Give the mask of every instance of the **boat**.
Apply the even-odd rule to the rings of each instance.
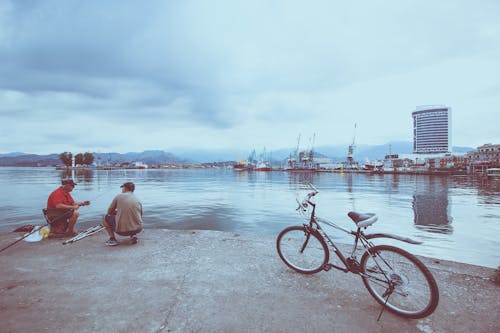
[[[267,153],[266,154],[266,149],[264,146],[263,152],[259,155],[259,159],[256,162],[254,166],[254,171],[271,171],[272,169],[271,164],[271,160]]]
[[[241,160],[234,164],[233,166],[233,170],[236,171],[246,171],[251,170],[253,169],[252,165],[245,160]]]
[[[131,163],[130,163],[128,167],[126,168],[135,169],[148,169],[148,165],[144,163],[141,161],[135,161]]]
[[[263,161],[259,161],[253,170],[256,171],[271,171],[272,169],[268,162]]]
[[[250,153],[249,157],[245,160],[240,160],[233,165],[233,170],[236,171],[250,171],[254,170],[256,164],[255,155],[255,150],[254,150]]]
[[[379,171],[383,168],[384,164],[383,161],[378,160],[374,160],[372,161],[368,161],[364,164],[363,168],[364,170],[375,171]]]
[[[399,159],[399,155],[397,154],[388,154],[384,156],[383,167],[383,172],[388,173],[396,172],[398,171],[398,167],[400,167]]]

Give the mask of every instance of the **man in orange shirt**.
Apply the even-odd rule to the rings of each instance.
[[[79,216],[78,207],[83,206],[90,205],[90,201],[79,202],[75,202],[70,193],[74,188],[76,184],[72,179],[62,179],[62,186],[52,192],[48,198],[47,203],[47,214],[50,221],[52,221],[51,226],[51,231],[49,236],[55,237],[64,235],[65,236],[72,237],[77,234],[74,228],[75,225]]]

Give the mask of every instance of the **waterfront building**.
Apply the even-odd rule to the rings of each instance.
[[[490,168],[500,168],[500,144],[493,144],[489,143],[478,147],[475,151],[468,152],[467,155],[469,162],[469,172],[473,174],[487,175]]]
[[[450,136],[451,120],[451,109],[452,108],[440,105],[433,105],[429,106],[417,106],[416,110],[412,112],[413,122],[413,135],[414,139],[413,152],[417,154],[451,153],[451,140]]]
[[[467,154],[472,164],[489,164],[500,165],[500,144],[493,144],[489,143],[478,147],[476,151],[472,151]]]

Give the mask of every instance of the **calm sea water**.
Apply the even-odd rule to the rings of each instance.
[[[73,176],[78,184],[72,194],[76,201],[91,200],[93,204],[82,208],[78,229],[99,223],[113,197],[120,192],[120,185],[126,181],[136,182],[136,194],[143,203],[145,212],[144,221],[146,228],[192,229],[218,230],[247,234],[275,236],[286,226],[299,224],[303,221],[296,211],[296,197],[302,197],[307,192],[304,183],[311,182],[321,191],[316,198],[318,216],[330,219],[349,229],[354,225],[346,215],[348,211],[376,212],[380,220],[366,232],[388,232],[423,241],[424,245],[412,245],[400,242],[391,242],[416,254],[492,267],[500,265],[499,245],[500,225],[500,182],[461,177],[317,173],[257,172],[240,172],[218,169],[158,170],[75,170]],[[65,172],[49,168],[0,168],[0,231],[10,231],[23,224],[44,224],[41,211],[50,192],[59,186],[61,178],[69,175]],[[338,242],[351,243],[351,237],[333,230],[334,237]]]

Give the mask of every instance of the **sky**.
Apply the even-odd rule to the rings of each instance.
[[[476,147],[485,143],[500,143],[500,1],[420,0],[299,1],[175,0],[168,1],[88,0],[0,0],[0,153],[19,152],[43,154],[64,152],[127,152],[159,149],[166,151],[184,148],[270,150],[296,146],[299,135],[301,147],[356,143],[365,144],[384,144],[390,141],[413,141],[412,113],[419,105],[447,105],[452,109],[452,145]]]

